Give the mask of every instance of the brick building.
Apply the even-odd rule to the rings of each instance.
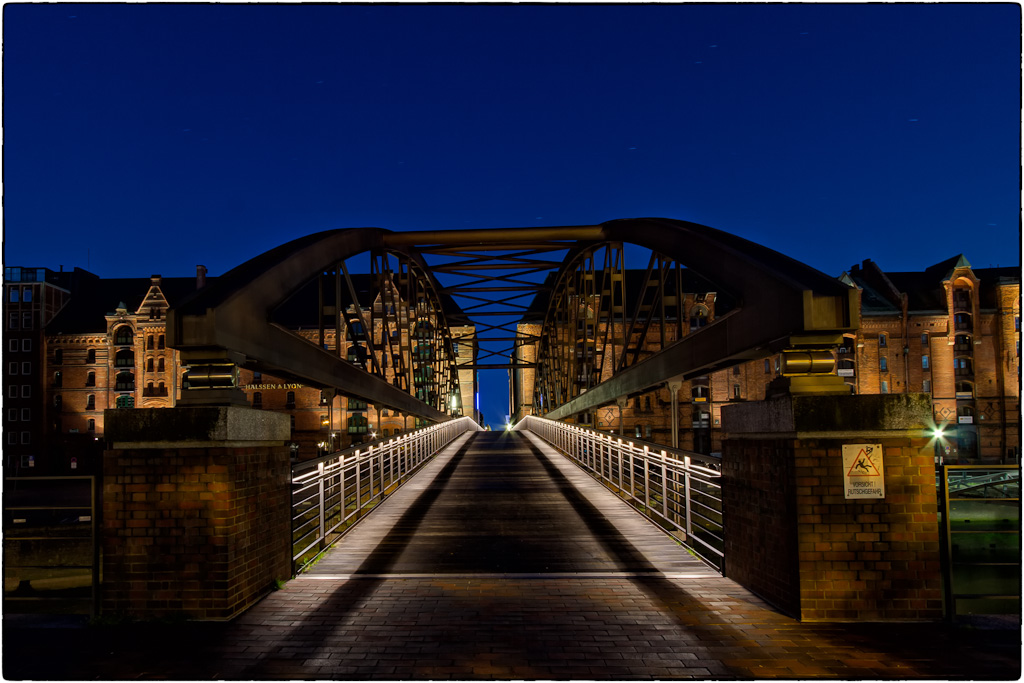
[[[973,269],[962,255],[918,272],[885,273],[869,259],[840,278],[860,291],[861,327],[838,348],[836,371],[856,394],[927,393],[933,397],[934,420],[945,431],[939,453],[947,463],[1017,463],[1020,456],[1020,270],[1016,268]],[[780,372],[780,356],[772,356],[680,383],[678,390],[678,448],[705,453],[721,451],[721,408],[735,402],[765,400]],[[671,446],[671,391],[666,385],[628,398],[619,405],[605,405],[580,418],[582,425]],[[539,296],[518,328],[517,360],[523,364],[535,362],[546,301]],[[727,312],[715,292],[697,291],[686,294],[684,329],[689,332]],[[536,388],[535,370],[525,365],[512,371],[512,413],[516,420],[531,412]],[[647,340],[659,340],[656,322],[647,332]],[[627,271],[627,283],[641,274]],[[657,342],[648,343],[650,353],[657,350]],[[627,286],[627,311],[632,304]]]
[[[41,475],[92,472],[102,453],[105,409],[174,407],[187,380],[187,369],[181,365],[178,353],[166,345],[166,310],[207,282],[206,269],[199,265],[196,278],[164,277],[104,279],[80,269],[68,274],[41,268],[9,268],[5,269],[4,416],[4,463],[7,471]],[[290,414],[294,457],[306,460],[326,450],[402,433],[419,425],[415,418],[332,391],[325,391],[243,369],[238,381],[252,407]],[[404,321],[419,321],[420,330],[405,328],[396,337],[405,357],[377,352],[377,366],[389,381],[395,381],[400,367],[413,391],[429,399],[450,384],[442,374],[435,351],[437,340],[422,335],[427,317],[402,314]],[[384,349],[380,312],[382,304],[367,275],[353,275],[361,316],[352,302],[347,305],[347,337],[341,340],[341,355],[364,367],[372,363],[367,356],[369,341],[361,326],[363,320],[373,320],[375,349]],[[274,319],[313,343],[336,349],[335,330],[327,330],[319,340],[315,284],[302,290],[277,312]],[[473,370],[459,370],[460,393],[444,400],[447,408],[471,410],[476,386]],[[471,363],[475,354],[474,344],[462,342],[455,351],[460,363]],[[453,328],[455,335],[473,337],[473,327]]]

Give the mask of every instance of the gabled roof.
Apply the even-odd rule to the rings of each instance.
[[[122,302],[129,312],[137,311],[143,303],[152,285],[152,278],[94,278],[83,280],[72,289],[71,300],[46,327],[47,334],[81,334],[106,332],[105,316],[113,314]],[[192,277],[161,278],[159,288],[170,307],[196,289],[196,279]]]

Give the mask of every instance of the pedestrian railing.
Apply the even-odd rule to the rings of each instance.
[[[361,445],[293,465],[292,470],[292,548],[293,570],[296,574],[399,486],[417,472],[422,465],[462,433],[481,429],[470,417],[464,417],[414,431],[406,434]]]
[[[945,578],[947,613],[950,617],[981,614],[1020,614],[1021,604],[1020,468],[1016,466],[979,465],[943,465],[937,472],[944,535],[945,557]]]
[[[721,471],[720,462],[717,458],[626,438],[528,415],[515,426],[514,430],[528,430],[548,442],[658,525],[673,535],[698,557],[724,574],[724,540],[722,520]]]
[[[6,477],[4,481],[4,611],[8,613],[32,613],[95,614],[100,580],[96,481],[93,476],[55,476],[51,477]]]

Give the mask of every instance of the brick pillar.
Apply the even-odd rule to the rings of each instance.
[[[273,587],[275,581],[290,578],[290,452],[286,445],[290,431],[289,416],[241,407],[195,407],[105,411],[105,430],[112,447],[104,453],[101,613],[147,618],[181,615],[200,620],[226,620],[244,611]]]
[[[932,410],[927,394],[847,396],[787,396],[756,403],[736,404],[723,408],[723,510],[727,575],[790,615],[808,621],[939,620],[943,615],[941,564],[933,450],[926,429]],[[883,456],[884,499],[846,499],[842,446],[859,444],[881,444]]]

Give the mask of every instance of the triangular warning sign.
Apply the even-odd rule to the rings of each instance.
[[[881,477],[882,475],[872,461],[870,453],[872,449],[862,448],[855,457],[852,465],[847,473],[847,477]]]

